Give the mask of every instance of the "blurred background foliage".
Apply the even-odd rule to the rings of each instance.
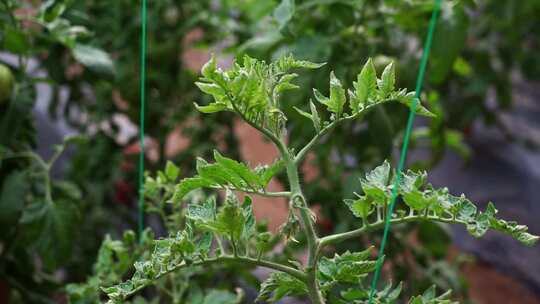
[[[63,285],[67,282],[81,282],[91,273],[103,235],[108,232],[119,238],[125,229],[134,227],[138,146],[140,21],[137,2],[124,0],[112,1],[30,1],[0,0],[0,154],[0,225],[7,227],[0,235],[0,290],[14,302],[52,302],[64,297]],[[294,111],[292,106],[306,109],[314,87],[326,94],[330,70],[350,86],[367,57],[373,57],[378,69],[393,60],[397,64],[398,86],[414,88],[423,41],[433,6],[432,0],[267,0],[220,0],[176,1],[149,1],[146,133],[148,137],[146,167],[150,172],[163,167],[168,159],[180,166],[183,175],[191,175],[196,155],[207,158],[216,146],[228,157],[240,157],[240,145],[233,117],[226,115],[199,115],[191,103],[206,100],[194,85],[201,65],[215,52],[222,66],[231,64],[234,57],[244,54],[270,60],[288,52],[300,59],[327,63],[323,69],[299,76],[300,89],[283,96],[289,106],[290,143],[299,145],[312,135],[311,124]],[[535,149],[539,143],[533,138],[517,132],[500,117],[514,106],[514,85],[518,80],[536,81],[540,76],[539,38],[535,31],[540,24],[540,1],[446,0],[443,5],[432,51],[422,100],[437,118],[416,123],[412,149],[428,149],[428,156],[410,162],[411,168],[432,169],[450,150],[466,159],[474,152],[465,144],[478,120],[503,132],[507,140]],[[406,109],[389,105],[370,113],[365,120],[342,126],[306,159],[304,180],[307,198],[320,207],[320,230],[325,233],[344,231],[355,226],[341,198],[351,196],[359,175],[385,159],[394,159],[400,145],[406,118]],[[389,251],[394,279],[412,281],[406,294],[416,293],[434,281],[443,288],[453,288],[462,299],[467,299],[466,285],[458,274],[459,259],[449,257],[451,240],[444,226],[425,225],[394,230]],[[167,233],[158,217],[153,225],[157,235]],[[85,134],[84,138],[57,139],[69,134]],[[361,248],[365,239],[346,247]],[[67,151],[68,158],[59,156],[69,144]]]

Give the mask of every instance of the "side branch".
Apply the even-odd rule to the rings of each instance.
[[[184,261],[167,270],[162,272],[154,278],[146,280],[143,284],[137,286],[130,290],[128,294],[123,294],[124,297],[128,297],[136,293],[142,289],[150,285],[154,281],[177,270],[187,267],[209,265],[222,262],[231,262],[242,263],[269,268],[286,273],[306,283],[306,275],[301,271],[291,267],[265,260],[244,256],[238,256],[224,255],[199,261],[192,263],[187,263]],[[115,303],[110,301],[107,303]]]
[[[342,242],[349,239],[357,237],[367,232],[372,231],[383,228],[385,225],[385,220],[381,219],[373,223],[367,224],[358,229],[342,233],[327,236],[320,239],[320,248],[328,245]],[[446,223],[450,223],[467,224],[466,222],[452,218],[446,218],[430,215],[409,215],[404,217],[392,219],[390,222],[392,224],[398,224],[410,222],[426,220]]]
[[[288,198],[291,196],[291,192],[288,191],[274,192],[259,191],[247,189],[232,188],[228,188],[229,190],[238,191],[251,194],[267,197],[281,197]],[[226,188],[218,186],[213,186],[209,188],[220,190],[226,190]]]
[[[332,130],[338,125],[343,122],[357,118],[359,116],[359,112],[358,114],[340,118],[334,121],[327,125],[310,140],[296,155],[294,159],[295,163],[298,164],[304,159],[307,153],[311,150],[314,145],[318,143],[321,138]]]

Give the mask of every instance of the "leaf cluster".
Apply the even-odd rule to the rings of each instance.
[[[424,172],[419,173],[410,171],[402,174],[399,190],[399,196],[408,208],[408,212],[402,209],[392,215],[392,220],[405,222],[411,220],[424,218],[428,220],[464,224],[471,235],[481,237],[490,229],[510,235],[525,245],[532,246],[538,241],[538,237],[528,233],[526,226],[496,218],[497,210],[491,202],[487,205],[486,210],[482,212],[478,211],[476,205],[463,195],[457,196],[451,195],[447,188],[435,188],[426,181],[428,175]],[[396,176],[392,174],[390,164],[386,162],[367,173],[365,177],[360,179],[363,195],[357,194],[355,199],[348,199],[344,201],[355,216],[362,219],[364,226],[368,227],[374,224],[371,219],[376,223],[385,222],[381,213],[386,210],[390,203],[392,195],[392,190]]]
[[[359,180],[363,193],[345,202],[355,216],[362,219],[362,227],[355,230],[319,237],[314,225],[316,218],[310,211],[308,203],[302,193],[298,173],[298,166],[303,157],[332,127],[345,120],[355,118],[374,105],[393,100],[400,101],[408,106],[415,101],[413,93],[395,89],[395,78],[392,62],[387,66],[379,79],[375,74],[371,61],[367,62],[348,94],[349,114],[344,109],[347,99],[344,88],[334,75],[330,76],[330,96],[326,97],[315,90],[315,97],[332,115],[323,125],[316,125],[316,112],[302,114],[313,119],[317,134],[297,153],[285,145],[285,116],[270,113],[281,113],[282,106],[274,94],[281,78],[292,67],[312,67],[309,63],[294,60],[290,55],[270,64],[246,56],[242,64],[235,63],[232,69],[224,72],[216,67],[215,59],[211,59],[202,69],[203,81],[198,84],[202,90],[213,96],[213,104],[197,107],[203,112],[232,111],[256,128],[276,145],[282,158],[271,166],[255,169],[214,152],[214,164],[199,158],[196,177],[182,179],[175,188],[171,201],[176,204],[191,191],[201,188],[225,190],[224,202],[218,207],[215,198],[190,204],[185,215],[186,225],[173,236],[157,240],[151,256],[135,263],[136,272],[130,280],[104,289],[113,303],[121,301],[164,276],[181,269],[221,263],[226,264],[236,262],[266,267],[277,271],[262,283],[258,300],[277,301],[286,296],[307,295],[313,303],[325,303],[327,299],[337,303],[366,303],[371,296],[379,303],[395,303],[402,289],[401,284],[396,287],[389,284],[382,290],[369,295],[363,282],[376,267],[376,261],[370,260],[371,247],[364,251],[337,253],[331,258],[324,256],[322,249],[326,247],[383,227],[393,191],[396,190],[406,206],[387,216],[393,224],[422,221],[464,224],[472,235],[480,237],[490,228],[509,234],[526,245],[533,245],[538,241],[538,237],[528,233],[526,227],[495,218],[496,210],[491,203],[484,212],[478,212],[476,206],[463,196],[455,197],[445,188],[437,189],[426,183],[426,173],[409,171],[401,176],[401,183],[395,184],[397,177],[386,161]],[[289,198],[289,218],[284,227],[291,224],[289,229],[283,229],[275,236],[257,229],[250,197],[246,196],[241,204],[234,191]],[[295,261],[281,262],[268,253],[272,239],[292,239],[299,230],[305,234],[308,259],[307,263],[301,264]],[[173,192],[170,181],[177,178],[179,170],[168,164],[168,169],[158,175],[158,179],[150,179],[153,189],[164,188],[169,195]],[[279,193],[266,192],[265,188],[271,178],[284,167],[288,178],[290,191]],[[410,303],[451,303],[448,292],[436,297],[435,288],[430,288],[423,295],[411,298]],[[418,107],[420,114],[431,115],[424,108]],[[166,181],[166,187],[160,186],[160,181]]]
[[[180,201],[185,195],[194,190],[200,188],[207,188],[228,189],[260,194],[264,195],[266,192],[266,188],[272,177],[278,173],[283,169],[284,165],[283,161],[279,160],[268,166],[259,166],[253,169],[242,163],[226,157],[222,155],[218,152],[214,151],[215,163],[209,163],[202,158],[198,158],[196,169],[197,173],[194,177],[182,179],[177,185],[172,200],[174,202]]]

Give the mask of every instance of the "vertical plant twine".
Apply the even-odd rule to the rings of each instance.
[[[402,173],[405,163],[410,136],[415,117],[417,104],[419,101],[420,95],[424,80],[425,72],[429,55],[435,29],[437,19],[441,4],[441,0],[435,0],[435,5],[432,14],[429,26],[428,33],[421,59],[418,76],[417,77],[415,92],[415,98],[411,106],[409,114],[403,143],[396,177],[394,180],[391,196],[390,205],[386,217],[384,231],[377,260],[376,269],[372,279],[368,303],[372,304],[375,293],[378,280],[380,275],[380,271],[383,263],[384,251],[391,225],[391,217],[393,213],[399,188]]]
[[[140,134],[140,148],[138,172],[138,195],[139,193],[138,202],[138,235],[140,241],[144,227],[144,177],[145,141],[145,93],[146,71],[146,56],[147,40],[146,35],[147,27],[146,29],[147,21],[147,0],[142,0],[141,5],[141,24],[140,65],[140,124],[139,128]]]

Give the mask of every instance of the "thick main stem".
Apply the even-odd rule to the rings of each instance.
[[[324,304],[325,302],[317,281],[317,258],[319,241],[308,206],[302,192],[299,180],[297,165],[293,156],[287,151],[284,152],[283,157],[286,164],[286,170],[290,186],[290,190],[291,194],[290,199],[290,206],[298,206],[301,222],[305,230],[308,246],[308,260],[306,270],[306,280],[308,291],[308,296],[313,304]]]

